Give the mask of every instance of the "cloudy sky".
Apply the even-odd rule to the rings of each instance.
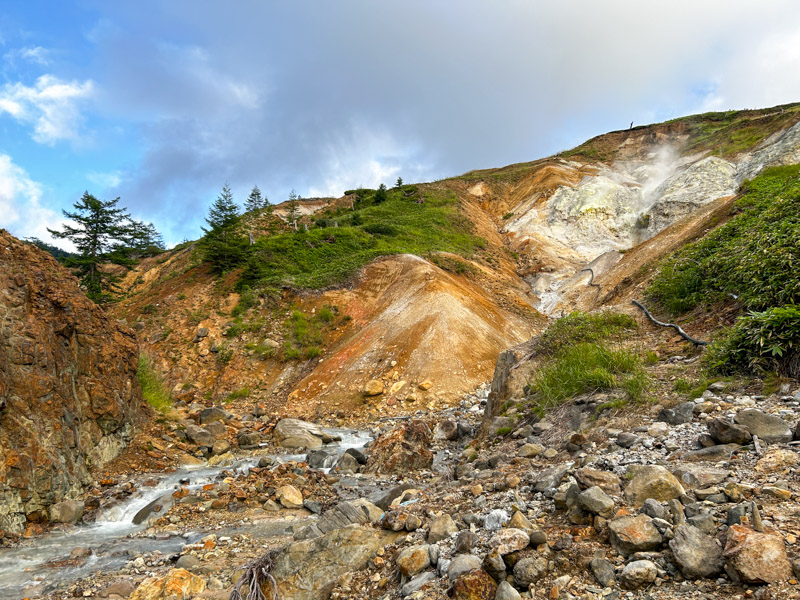
[[[86,190],[102,198],[117,197],[138,218],[154,222],[169,244],[197,237],[208,207],[227,180],[240,203],[256,183],[274,203],[283,201],[293,187],[301,196],[338,195],[347,188],[404,180],[420,181],[547,156],[607,131],[708,110],[763,107],[800,100],[800,4],[794,1],[599,1],[535,2],[528,0],[307,0],[303,2],[182,0],[99,1],[2,0],[0,20],[0,224],[18,236],[37,236],[49,241],[46,226],[59,226],[61,215]]]

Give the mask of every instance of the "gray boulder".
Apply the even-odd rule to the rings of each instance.
[[[83,515],[85,508],[84,502],[76,500],[67,500],[54,504],[50,508],[50,522],[75,524]]]
[[[713,538],[691,525],[680,525],[675,529],[673,539],[669,542],[669,546],[682,572],[687,579],[694,579],[710,577],[720,572],[723,566],[722,549]]]
[[[275,441],[279,446],[290,448],[305,447],[311,449],[320,448],[322,444],[323,431],[318,425],[297,419],[283,419],[278,422],[273,431],[273,436]]]
[[[778,416],[765,413],[757,409],[750,408],[739,411],[736,415],[735,422],[747,429],[749,433],[768,443],[787,443],[792,441],[792,432],[789,424]]]
[[[751,438],[751,433],[744,427],[721,418],[714,418],[707,422],[709,433],[714,440],[721,444],[745,444],[750,442]]]

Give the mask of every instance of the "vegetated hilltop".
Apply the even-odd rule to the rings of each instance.
[[[339,199],[300,200],[296,232],[289,215],[289,203],[244,215],[239,230],[253,239],[238,268],[216,277],[203,261],[200,246],[191,243],[139,264],[125,279],[127,295],[113,310],[137,329],[142,348],[165,375],[176,398],[205,401],[268,402],[275,410],[292,414],[325,415],[339,411],[348,417],[399,414],[451,401],[490,377],[496,354],[542,330],[544,320],[537,311],[552,314],[577,308],[592,309],[638,297],[660,258],[728,219],[739,185],[768,165],[800,162],[800,105],[770,109],[706,114],[599,136],[577,148],[548,159],[469,173],[433,184],[400,185],[387,190],[351,190]]]
[[[136,341],[132,331],[116,322],[82,293],[75,278],[46,253],[0,229],[0,371],[0,525],[0,529],[17,532],[41,522],[78,519],[84,502],[70,503],[92,479],[89,471],[112,460],[127,444],[147,410],[136,376],[137,364]]]

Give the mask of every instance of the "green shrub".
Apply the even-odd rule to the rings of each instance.
[[[794,377],[800,376],[800,306],[794,304],[773,308],[759,312],[752,312],[738,319],[726,336],[712,344],[705,358],[707,364],[712,371],[723,373],[748,372],[754,370],[763,373],[774,371],[782,372]]]
[[[319,310],[317,314],[318,318],[325,323],[331,323],[335,317],[335,313],[329,306],[325,306]]]
[[[242,388],[234,391],[229,394],[226,399],[226,402],[229,402],[233,400],[241,399],[249,397],[251,391],[246,386]]]
[[[234,353],[233,349],[228,347],[220,347],[216,355],[217,362],[221,365],[228,364],[232,360]]]
[[[150,406],[161,413],[165,413],[172,405],[172,399],[162,375],[156,370],[150,357],[142,353],[138,358],[137,377],[141,385],[143,396]]]
[[[234,317],[238,317],[251,308],[256,305],[257,298],[255,292],[247,287],[241,289],[239,301],[230,314]]]
[[[317,346],[310,346],[305,348],[303,354],[306,359],[310,359],[320,357],[323,351]]]
[[[375,235],[393,236],[397,234],[399,230],[391,225],[383,223],[375,223],[369,225],[363,226],[362,229],[368,233]]]
[[[622,389],[630,400],[639,400],[643,395],[647,381],[640,359],[636,354],[624,349],[612,349],[597,343],[582,342],[564,346],[555,356],[538,370],[527,388],[528,393],[534,394],[534,410],[539,414],[579,394],[597,391],[606,391],[618,388]]]
[[[503,215],[502,219],[505,220],[511,219],[514,215],[514,213],[512,212],[508,212]]]
[[[564,347],[584,342],[597,342],[615,336],[619,337],[636,329],[638,323],[630,316],[625,314],[612,312],[590,313],[577,311],[559,319],[550,325],[542,335],[539,342],[539,351],[548,354],[552,354]]]

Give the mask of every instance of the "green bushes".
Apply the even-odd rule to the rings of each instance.
[[[599,343],[583,342],[565,346],[554,358],[539,369],[528,387],[528,392],[535,395],[535,411],[541,413],[579,394],[596,391],[606,391],[618,388],[622,389],[630,400],[640,400],[646,387],[646,376],[643,369],[641,359],[634,353],[624,349],[612,349]]]
[[[794,304],[773,308],[759,312],[752,312],[738,319],[726,336],[716,342],[710,347],[706,360],[707,364],[713,371],[725,373],[743,372],[751,369],[763,373],[775,370],[793,377],[800,377],[800,306]]]
[[[619,337],[636,329],[637,325],[636,321],[628,315],[614,312],[590,313],[576,311],[552,323],[542,335],[539,342],[538,351],[548,354],[556,353],[560,348],[584,342],[597,342],[613,336]]]
[[[143,396],[150,406],[161,413],[165,413],[172,405],[172,400],[163,377],[155,368],[150,357],[145,354],[140,354],[138,360],[137,377],[141,385]]]

